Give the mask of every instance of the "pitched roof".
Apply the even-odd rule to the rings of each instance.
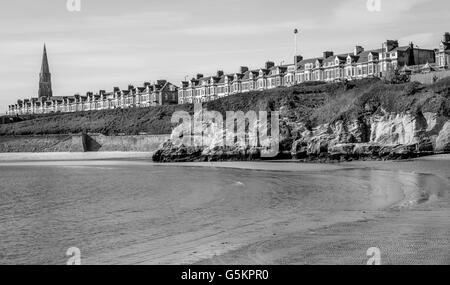
[[[270,70],[268,76],[272,76],[281,75],[287,71],[287,66],[277,66],[270,68]],[[281,72],[277,73],[279,69],[279,71]]]
[[[270,71],[269,69],[261,68],[257,70],[257,74],[258,72],[257,76],[259,77],[260,72],[262,71],[263,75],[264,76],[268,75]]]
[[[310,58],[312,59],[307,59],[301,60],[298,64],[298,66],[303,66],[309,63],[315,63],[317,59],[318,60],[323,60],[323,58]]]
[[[348,53],[346,54],[334,55],[326,58],[326,59],[323,60],[323,64],[324,63],[334,62],[336,57],[341,61],[346,61],[348,54]]]
[[[242,78],[242,80],[249,80],[250,78],[250,74],[253,74],[254,78],[258,76],[259,72],[254,70],[253,71],[249,71],[245,72]]]
[[[234,82],[236,75],[238,80],[239,80],[243,78],[244,74],[242,73],[235,73],[233,76],[233,80]]]
[[[221,76],[221,77],[218,82],[220,84],[224,84],[225,82],[225,78],[229,77],[228,78],[228,80],[231,81],[234,79],[234,76],[229,74],[227,75],[225,75]]]
[[[400,51],[406,51],[412,47],[408,46],[401,46],[403,47],[399,47],[395,48],[389,52]]]
[[[324,59],[321,57],[317,58],[314,58],[306,59],[299,61],[297,67],[300,71],[300,69],[305,69],[305,65],[308,64],[315,64],[315,63],[318,59],[321,62],[323,62]]]

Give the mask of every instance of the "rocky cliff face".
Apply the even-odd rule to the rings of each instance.
[[[413,157],[440,152],[448,151],[450,138],[449,133],[450,122],[448,118],[442,117],[432,113],[419,113],[415,115],[410,113],[396,114],[386,114],[378,115],[363,119],[348,122],[338,121],[332,124],[321,125],[310,131],[306,131],[293,143],[291,152],[292,156],[299,159],[318,158],[339,160],[352,159],[389,159]]]
[[[336,161],[359,159],[393,159],[414,157],[450,151],[450,119],[434,113],[421,113],[413,114],[409,112],[398,114],[386,113],[364,117],[348,121],[340,120],[327,124],[323,124],[313,128],[308,128],[304,123],[292,122],[285,118],[280,121],[280,149],[278,158],[291,158],[303,160]],[[225,147],[217,144],[217,137],[222,137],[224,133],[217,133],[208,140],[212,143],[202,147],[187,147],[182,144],[174,145],[173,139],[163,144],[154,156],[154,160],[163,162],[174,161],[209,161],[232,160],[249,160],[261,158],[262,148],[254,147],[242,147],[238,145],[231,147]]]
[[[366,80],[309,86],[301,85],[290,88],[282,88],[256,94],[240,94],[206,103],[204,108],[216,111],[223,115],[230,110],[248,112],[254,111],[279,112],[279,150],[277,158],[292,158],[302,160],[336,161],[358,159],[393,159],[414,157],[450,151],[450,78],[426,86],[416,82],[401,84],[390,84],[374,80]],[[207,126],[203,126],[202,132],[214,143],[206,143],[204,147],[193,148],[174,142],[178,134],[160,148],[155,155],[155,161],[192,161],[256,159],[260,158],[265,148],[244,146],[238,144],[225,147],[219,143],[227,134],[217,132],[212,134]],[[193,135],[199,138],[203,137],[199,131]],[[253,132],[257,127],[244,126]]]

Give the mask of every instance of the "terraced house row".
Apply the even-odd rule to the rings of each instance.
[[[421,72],[423,67],[433,66],[433,69],[447,69],[450,61],[450,33],[445,33],[440,48],[435,50],[419,48],[412,43],[406,46],[400,46],[397,40],[386,40],[379,49],[366,50],[361,46],[356,46],[352,52],[341,54],[336,54],[332,51],[325,51],[320,57],[305,59],[301,56],[295,56],[293,64],[277,66],[271,61],[267,62],[263,68],[252,70],[242,66],[238,72],[230,74],[224,74],[222,70],[213,76],[205,77],[201,74],[190,80],[181,82],[181,86],[178,92],[179,104],[205,102],[233,94],[270,89],[283,86],[287,87],[304,82],[319,81],[332,82],[377,77],[383,77],[388,71],[401,70],[406,67],[415,67],[409,70]]]
[[[295,56],[293,64],[276,66],[272,61],[266,62],[263,68],[251,70],[243,65],[237,73],[225,74],[222,70],[213,75],[206,77],[200,74],[188,81],[182,81],[180,88],[165,80],[159,80],[152,84],[147,82],[141,87],[130,86],[125,90],[115,87],[110,93],[102,89],[97,93],[88,92],[84,95],[62,96],[53,96],[50,72],[45,45],[40,76],[38,97],[24,100],[18,100],[16,104],[8,106],[8,114],[12,115],[23,114],[36,114],[62,112],[70,112],[113,109],[118,108],[133,108],[163,105],[206,102],[233,94],[265,90],[281,87],[286,87],[305,82],[318,81],[331,82],[349,80],[355,80],[373,77],[382,77],[392,70],[399,70],[405,72],[427,72],[448,69],[450,62],[450,33],[445,33],[438,48],[434,50],[420,48],[411,43],[405,46],[400,46],[397,40],[388,40],[381,44],[379,49],[366,50],[360,46],[356,46],[351,53],[336,54],[332,51],[324,51],[320,57],[305,59],[301,56]]]
[[[77,94],[72,96],[54,96],[52,90],[51,77],[45,44],[44,47],[43,56],[40,75],[38,97],[29,99],[18,100],[16,104],[8,106],[8,115],[36,114],[41,114],[63,112],[72,112],[98,110],[105,110],[119,108],[134,108],[174,104],[178,104],[177,91],[177,87],[166,80],[159,80],[153,83],[146,82],[142,87],[135,87],[130,84],[126,90],[122,90],[118,87],[114,87],[112,92],[108,92],[101,90],[95,94],[92,92],[87,92],[85,96]]]
[[[121,90],[116,86],[111,93],[101,89],[97,94],[89,92],[84,95],[42,97],[22,100],[18,100],[17,104],[9,106],[9,114],[41,114],[63,112],[72,112],[98,110],[104,110],[120,108],[134,108],[155,106],[160,105],[177,104],[177,88],[172,84],[164,80],[160,80],[153,84],[145,83],[143,87],[135,87],[130,85],[127,90]]]

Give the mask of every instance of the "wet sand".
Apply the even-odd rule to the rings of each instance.
[[[450,265],[450,196],[446,195],[440,199],[431,200],[426,203],[405,208],[393,208],[386,211],[379,211],[353,222],[332,224],[333,225],[277,235],[272,238],[258,241],[234,251],[212,258],[203,260],[198,264],[366,264],[369,258],[364,250],[377,246],[381,252],[381,264],[408,265],[431,264]],[[405,161],[367,162],[359,161],[339,164],[343,167],[432,175],[439,177],[449,185],[450,183],[450,155],[440,155]],[[450,191],[450,186],[446,190]]]
[[[97,160],[120,159],[152,159],[152,153],[142,152],[56,152],[54,153],[0,153],[0,162],[7,162],[30,161],[78,161]]]
[[[382,264],[450,264],[450,155],[430,157],[408,161],[373,162],[354,162],[338,164],[307,164],[291,162],[247,162],[156,164],[137,154],[133,156],[115,154],[92,156],[84,154],[39,154],[35,156],[9,156],[6,162],[0,154],[0,167],[58,166],[60,170],[68,169],[83,176],[90,175],[96,180],[95,170],[110,176],[110,187],[120,187],[125,181],[111,182],[116,177],[110,172],[119,171],[124,178],[139,184],[129,189],[142,196],[138,201],[133,195],[121,196],[120,200],[129,211],[147,209],[151,211],[119,224],[123,231],[118,231],[114,221],[108,222],[114,230],[106,241],[115,243],[106,251],[93,247],[84,264],[350,264],[365,264],[368,259],[366,252],[369,247],[380,247]],[[195,173],[187,188],[180,185],[176,189],[160,186],[156,197],[138,191],[141,183],[145,183],[145,171],[156,166],[158,170],[155,174],[160,177],[168,171],[177,172],[181,175]],[[74,176],[69,182],[60,177],[54,183],[74,185],[80,181]],[[364,191],[375,191],[377,196],[370,195],[370,201],[361,200]],[[305,199],[299,197],[298,187],[311,190]],[[87,208],[97,214],[95,219],[105,220],[105,216],[98,213],[97,205]],[[208,179],[217,184],[205,188],[201,179]],[[130,234],[130,229],[135,223],[138,230],[138,235]],[[108,210],[119,217],[127,212]],[[171,183],[169,175],[160,183]],[[109,233],[99,232],[94,228],[93,235]],[[227,172],[226,177],[222,175],[221,169]],[[108,203],[99,208],[108,209]],[[96,191],[105,191],[98,186]],[[425,193],[424,197],[413,196]],[[309,179],[302,183],[302,177]],[[206,167],[205,174],[200,170]]]

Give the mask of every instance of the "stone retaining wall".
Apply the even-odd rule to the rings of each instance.
[[[99,151],[144,152],[152,152],[157,150],[159,146],[170,138],[170,135],[147,135],[125,136],[107,136],[96,134],[80,135],[54,135],[32,136],[12,136],[0,137],[0,153],[15,152],[74,152]]]

